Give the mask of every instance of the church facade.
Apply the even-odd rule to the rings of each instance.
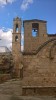
[[[14,67],[15,75],[22,79],[22,83],[23,89],[24,94],[26,94],[26,90],[28,92],[33,89],[33,90],[33,91],[37,91],[35,90],[34,89],[36,89],[38,87],[56,87],[56,34],[47,34],[47,21],[35,19],[29,20],[25,20],[23,21],[24,35],[24,50],[25,51],[21,52],[21,31],[22,23],[21,19],[17,17],[13,21],[14,25],[13,26],[12,41],[12,52],[14,63]]]

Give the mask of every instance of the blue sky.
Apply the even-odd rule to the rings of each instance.
[[[11,35],[13,27],[13,18],[17,17],[17,16],[22,18],[22,20],[31,19],[37,19],[46,20],[47,22],[47,33],[52,34],[56,33],[56,0],[0,0],[0,39],[1,37],[3,41],[7,41],[6,42],[6,46],[8,42],[9,46],[10,46],[12,38],[12,35]],[[3,45],[4,45],[5,42],[3,43],[2,41]],[[0,44],[1,46],[1,41]],[[9,38],[10,36],[10,40]]]

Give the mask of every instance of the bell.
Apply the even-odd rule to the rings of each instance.
[[[35,33],[35,28],[34,31]]]

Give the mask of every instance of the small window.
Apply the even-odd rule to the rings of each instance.
[[[18,36],[15,36],[15,40],[17,43],[18,39]]]
[[[34,37],[38,36],[38,23],[32,23],[32,36]]]
[[[19,30],[18,25],[17,23],[16,25],[16,32],[17,34]]]

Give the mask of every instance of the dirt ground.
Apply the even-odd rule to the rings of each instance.
[[[20,96],[12,95],[8,95],[0,94],[0,100],[56,100],[56,98],[51,96],[40,96],[36,97],[32,96],[31,97],[27,96],[29,97],[25,96]]]

